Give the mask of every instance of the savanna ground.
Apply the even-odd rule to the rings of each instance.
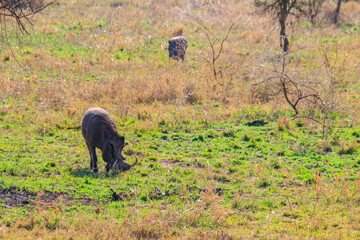
[[[60,0],[32,19],[31,35],[16,36],[8,26],[8,42],[4,40],[0,54],[0,239],[7,239],[222,239],[360,239],[360,160],[359,155],[360,129],[359,69],[360,59],[360,4],[356,2],[343,3],[340,24],[333,26],[327,16],[334,10],[335,3],[325,4],[314,27],[306,18],[289,20],[290,52],[286,66],[287,74],[296,81],[309,81],[326,99],[330,68],[339,84],[333,93],[335,106],[328,119],[333,126],[324,138],[321,125],[308,118],[291,120],[295,115],[282,96],[271,97],[271,85],[258,85],[282,66],[278,24],[251,1],[81,1]],[[104,173],[105,164],[99,156],[100,174],[89,172],[89,156],[80,131],[66,128],[80,125],[82,115],[86,109],[94,106],[104,107],[111,115],[129,144],[124,153],[130,164],[136,155],[141,161],[133,170],[123,173],[116,172]],[[216,65],[218,70],[227,68],[215,78],[211,67],[206,60],[211,52],[205,32],[213,39],[214,34],[222,40],[231,24],[235,22]],[[184,62],[169,61],[166,48],[168,40],[180,30],[190,43]],[[300,113],[323,119],[320,110],[308,102],[299,104]],[[326,68],[326,57],[331,60]]]

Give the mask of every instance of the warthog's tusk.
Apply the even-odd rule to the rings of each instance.
[[[138,159],[135,155],[136,160],[132,165],[131,163],[131,168],[135,166],[138,162]]]
[[[115,168],[116,164],[117,166],[118,160],[116,160],[113,164],[112,162],[111,168]]]

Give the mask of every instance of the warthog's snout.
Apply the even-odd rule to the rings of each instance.
[[[113,166],[112,164],[112,169],[115,170],[125,171],[129,170],[133,167],[138,163],[138,159],[136,156],[135,159],[136,159],[134,163],[130,165],[130,164],[127,163],[122,161],[118,161],[114,162]]]

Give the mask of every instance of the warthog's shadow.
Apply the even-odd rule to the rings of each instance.
[[[109,172],[108,173],[104,171],[99,170],[99,172],[97,173],[93,173],[88,167],[84,167],[82,168],[78,168],[74,170],[73,170],[69,173],[74,177],[78,177],[83,178],[81,177],[99,178],[111,178],[117,176],[121,172],[112,170]]]

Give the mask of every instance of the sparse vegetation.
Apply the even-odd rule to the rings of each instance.
[[[32,18],[31,35],[18,35],[10,30],[8,37],[9,44],[2,44],[0,55],[0,238],[9,239],[59,238],[70,239],[271,239],[312,238],[316,239],[359,238],[360,200],[359,184],[360,102],[359,36],[360,4],[356,1],[342,2],[339,23],[335,27],[327,16],[334,13],[336,2],[325,1],[318,10],[315,25],[307,18],[288,15],[289,49],[283,66],[283,50],[278,47],[280,27],[251,0],[240,1],[146,1],[73,1],[61,0]],[[105,164],[99,156],[99,173],[90,172],[88,152],[80,130],[72,127],[79,126],[85,110],[96,106],[106,109],[129,144],[123,155],[129,160],[138,157],[138,165],[126,172],[104,171]],[[189,42],[185,62],[168,60],[167,40],[182,33]],[[295,104],[298,99],[313,93],[317,95]],[[271,76],[276,77],[265,84],[255,85]],[[220,53],[215,63],[215,74],[210,63]],[[193,16],[203,20],[200,25]],[[283,91],[289,93],[287,102]]]

